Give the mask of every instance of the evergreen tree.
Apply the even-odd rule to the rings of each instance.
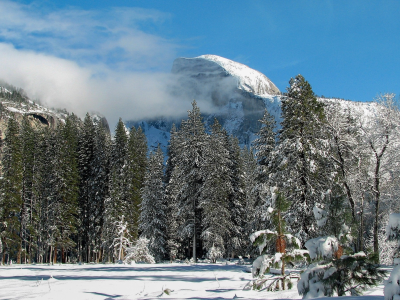
[[[111,169],[111,184],[110,188],[111,198],[107,208],[111,218],[111,224],[119,219],[121,215],[125,214],[126,209],[127,197],[126,171],[127,167],[127,150],[128,138],[125,126],[120,118],[115,131],[114,139],[112,144]]]
[[[48,247],[52,242],[52,229],[51,222],[53,199],[53,191],[55,188],[54,169],[58,156],[58,147],[55,147],[56,143],[56,136],[54,131],[50,130],[50,128],[44,128],[38,135],[38,149],[34,177],[34,186],[33,184],[37,216],[38,222],[36,223],[35,230],[37,234],[36,245],[36,261],[40,263],[45,262],[48,257],[47,255]]]
[[[59,147],[58,155],[54,171],[56,180],[56,185],[53,196],[55,206],[53,211],[54,217],[54,224],[56,228],[54,244],[54,263],[57,259],[57,250],[60,246],[62,262],[65,262],[65,251],[74,248],[76,243],[71,239],[76,232],[78,217],[79,175],[78,166],[78,124],[79,120],[75,115],[67,116],[65,125],[60,128],[58,132],[59,135],[56,147]]]
[[[311,237],[315,236],[315,226],[313,226],[313,215],[312,210],[316,201],[320,196],[327,180],[324,165],[325,156],[324,145],[324,136],[322,130],[322,126],[325,119],[324,112],[324,107],[322,103],[318,102],[309,83],[305,80],[303,76],[299,75],[290,80],[290,87],[287,88],[287,93],[283,99],[282,104],[282,129],[279,136],[279,150],[282,157],[280,161],[279,168],[280,175],[277,181],[281,186],[280,189],[291,204],[287,216],[287,220],[292,232],[296,232],[296,234],[301,240],[303,244]]]
[[[232,257],[240,255],[245,255],[245,245],[248,244],[248,236],[245,235],[246,217],[246,190],[244,174],[244,164],[238,139],[235,137],[225,135],[224,139],[228,138],[229,162],[229,170],[230,184],[232,188],[228,198],[229,200],[229,208],[232,225],[229,235],[226,239],[227,245],[227,251]]]
[[[212,133],[207,144],[207,146],[204,150],[204,171],[203,183],[200,189],[199,206],[202,210],[202,230],[201,237],[203,241],[203,246],[207,251],[214,247],[224,253],[226,240],[230,235],[233,226],[229,209],[229,196],[232,191],[230,172],[230,166],[231,162],[229,158],[229,152],[224,139],[225,135],[216,119],[212,127]]]
[[[96,172],[94,164],[95,154],[95,128],[92,119],[88,113],[87,113],[84,120],[82,128],[79,135],[78,151],[79,173],[80,180],[79,181],[79,212],[80,214],[79,219],[80,223],[79,230],[79,248],[83,249],[83,259],[86,263],[90,261],[90,251],[92,235],[91,225],[94,220],[94,217],[91,212],[97,188],[94,184],[93,180]]]
[[[179,200],[183,185],[180,179],[182,176],[179,166],[175,165],[176,159],[177,148],[179,144],[178,139],[179,136],[174,123],[171,128],[170,137],[171,135],[168,148],[168,155],[164,180],[166,186],[165,191],[166,213],[166,222],[167,228],[166,232],[167,236],[167,251],[171,261],[175,260],[177,258],[179,250],[181,250],[181,239],[179,235],[179,227],[182,226],[182,219],[179,215]]]
[[[125,206],[127,197],[126,196],[127,189],[126,188],[126,163],[128,138],[125,126],[120,118],[115,130],[114,140],[112,139],[110,161],[110,186],[109,197],[105,198],[104,209],[105,209],[104,216],[104,229],[102,234],[103,246],[102,244],[103,249],[110,249],[118,229],[115,226],[116,222],[120,220],[121,216],[125,214],[126,208]]]
[[[181,175],[180,170],[178,166],[176,166],[171,173],[170,178],[166,187],[165,193],[166,211],[166,234],[167,242],[166,242],[168,254],[171,261],[176,259],[181,246],[181,239],[179,235],[179,227],[182,226],[182,219],[179,215],[179,201],[180,195],[182,191],[182,182],[180,181]]]
[[[127,208],[126,215],[129,221],[128,224],[128,228],[133,239],[136,240],[139,235],[139,228],[140,206],[142,199],[141,194],[141,190],[143,187],[144,177],[146,172],[147,154],[147,142],[146,137],[141,128],[132,127],[130,133],[127,147],[127,175],[126,173],[127,181]]]
[[[22,248],[22,239],[21,216],[24,209],[24,202],[22,197],[23,175],[22,141],[20,135],[20,131],[19,124],[12,118],[9,119],[4,144],[2,162],[3,169],[1,207],[1,217],[2,230],[1,235],[3,250],[2,262],[4,265],[6,251],[13,256],[17,256],[20,260]]]
[[[349,240],[350,226],[352,223],[351,209],[340,186],[336,186],[331,190],[329,189],[323,196],[322,203],[313,207],[314,216],[317,221],[317,225],[319,228],[319,236],[335,236],[341,245],[346,245]]]
[[[253,141],[253,146],[256,151],[256,155],[258,162],[260,166],[260,181],[266,184],[269,180],[269,176],[272,171],[276,166],[273,165],[274,163],[273,151],[275,150],[276,140],[276,132],[275,134],[276,127],[276,123],[275,118],[271,115],[265,109],[263,117],[259,122],[261,123],[261,128],[257,134],[258,138]]]
[[[140,225],[140,229],[142,233],[141,237],[149,238],[149,249],[157,261],[161,261],[166,253],[166,214],[165,216],[166,208],[164,193],[163,175],[163,154],[161,149],[159,146],[156,153],[151,153],[148,162],[148,166],[145,177],[144,185],[142,189],[142,196],[143,200],[141,204]]]
[[[95,143],[93,167],[94,171],[93,185],[96,192],[90,208],[92,219],[90,226],[90,231],[92,234],[92,238],[94,242],[93,250],[98,253],[97,260],[98,262],[103,257],[104,260],[104,247],[103,243],[105,230],[104,231],[105,217],[105,203],[107,198],[109,198],[110,174],[110,152],[111,142],[110,135],[105,130],[101,123],[98,123],[95,128]],[[99,250],[103,249],[103,251]]]
[[[205,176],[204,172],[205,156],[207,145],[207,138],[199,109],[196,102],[192,101],[192,110],[188,112],[188,119],[181,122],[181,129],[179,133],[179,146],[177,147],[176,162],[182,173],[181,181],[184,185],[180,196],[180,210],[179,215],[183,218],[184,222],[180,230],[182,237],[188,238],[192,238],[192,255],[194,260],[197,261],[197,257],[198,239],[200,231],[201,217],[201,211],[199,207],[198,208],[201,189],[203,185]]]
[[[378,285],[386,276],[387,271],[379,268],[379,265],[375,264],[376,259],[376,255],[367,256],[360,253],[354,255],[350,255],[340,258],[331,260],[320,265],[313,264],[301,274],[301,278],[297,285],[299,294],[306,298],[331,297],[335,295],[339,296],[344,296],[348,295],[359,296],[364,291],[370,287]]]
[[[32,259],[32,247],[35,236],[35,225],[37,221],[36,206],[36,202],[34,196],[34,177],[37,155],[37,144],[36,142],[37,136],[30,124],[28,117],[25,115],[22,121],[21,135],[22,143],[23,174],[22,196],[23,200],[23,206],[21,218],[22,239],[25,257],[25,262],[28,254],[30,262]]]
[[[241,174],[244,183],[245,205],[245,212],[243,216],[242,216],[244,224],[244,235],[248,240],[244,249],[246,254],[254,254],[254,248],[252,244],[248,238],[253,232],[266,228],[263,221],[263,209],[264,203],[259,203],[259,199],[258,195],[257,184],[258,173],[257,168],[257,162],[251,149],[245,148],[241,150],[241,156],[243,163],[243,170]]]

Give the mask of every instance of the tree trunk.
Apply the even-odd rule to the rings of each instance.
[[[17,264],[21,264],[22,247],[22,239],[19,243],[18,247],[17,260]]]
[[[61,261],[64,265],[66,262],[65,252],[63,247],[61,247]]]
[[[54,249],[53,264],[56,264],[57,262],[57,246],[55,246]]]
[[[196,229],[195,231],[196,227],[195,222],[194,223],[194,227],[193,242],[193,259],[196,264],[197,260],[196,247],[197,242],[196,235]]]
[[[337,151],[339,158],[340,163],[340,167],[343,179],[343,184],[345,188],[348,200],[350,204],[353,221],[357,220],[356,219],[355,212],[355,202],[352,196],[352,194],[349,186],[346,179],[346,173],[344,168],[345,164],[345,163],[342,152],[340,149],[339,144],[338,138],[336,136],[334,139],[337,146]]]
[[[374,184],[374,192],[373,190],[375,197],[375,214],[374,218],[373,237],[373,241],[374,251],[377,255],[378,263],[379,261],[379,249],[378,232],[378,228],[380,200],[380,180],[379,175],[381,159],[381,155],[376,155],[376,160]]]
[[[50,247],[49,255],[49,259],[48,263],[51,264],[52,262],[53,247],[51,245]]]

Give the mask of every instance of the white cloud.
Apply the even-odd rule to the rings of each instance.
[[[0,78],[13,85],[24,89],[31,98],[40,100],[50,106],[63,108],[82,116],[88,111],[98,111],[108,118],[112,127],[121,116],[124,120],[137,119],[161,115],[172,116],[185,114],[190,107],[191,99],[179,99],[171,97],[168,88],[172,80],[169,70],[176,55],[177,45],[157,35],[147,33],[140,27],[143,22],[158,26],[169,16],[157,11],[137,9],[113,9],[109,12],[97,11],[88,11],[73,9],[49,12],[33,4],[28,6],[8,1],[0,1],[1,16],[0,21],[0,72]],[[205,103],[201,108],[207,110]]]
[[[48,12],[45,7],[40,7],[33,5],[23,5],[8,1],[0,1],[0,9],[2,16],[0,20],[0,38],[14,45],[19,48],[28,49],[76,61],[82,64],[104,63],[108,65],[130,68],[156,68],[160,66],[164,67],[167,60],[174,58],[176,45],[157,35],[146,33],[141,27],[148,25],[161,26],[163,21],[170,16],[161,12],[135,8],[115,8],[105,11],[91,11],[72,9]]]

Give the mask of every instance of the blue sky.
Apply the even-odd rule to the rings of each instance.
[[[152,1],[4,1],[0,0],[0,66],[0,78],[24,88],[30,94],[47,102],[73,110],[78,106],[80,110],[96,109],[106,114],[119,115],[123,118],[149,116],[155,111],[177,110],[165,94],[165,83],[175,57],[192,57],[204,54],[214,54],[238,61],[262,72],[274,82],[281,91],[285,90],[291,77],[301,74],[310,82],[316,94],[360,101],[370,101],[380,93],[389,92],[400,94],[400,1],[238,1],[234,0],[206,1]],[[109,102],[110,97],[114,99],[113,106]]]

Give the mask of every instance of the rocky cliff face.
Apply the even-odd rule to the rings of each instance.
[[[8,121],[9,118],[13,118],[21,124],[24,115],[26,115],[31,125],[35,130],[43,127],[49,127],[53,129],[57,128],[60,124],[65,122],[68,112],[64,110],[55,109],[51,109],[30,100],[22,91],[9,89],[0,86],[0,135],[1,139],[4,139]],[[108,133],[110,133],[109,125],[106,118],[98,114],[92,114],[93,122],[96,123],[101,123]]]
[[[48,127],[55,128],[63,121],[67,115],[61,112],[56,112],[31,101],[22,91],[16,90],[10,90],[5,87],[0,87],[0,124],[1,138],[3,139],[6,131],[8,120],[9,118],[13,118],[21,124],[24,115],[27,115],[32,127],[37,129],[43,127]]]

